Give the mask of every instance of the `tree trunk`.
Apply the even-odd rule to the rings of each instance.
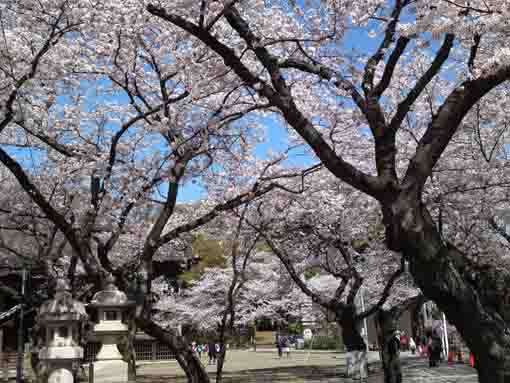
[[[378,334],[378,338],[381,349],[381,357],[385,383],[402,383],[402,373],[397,340],[394,336],[398,326],[399,313],[397,310],[385,311],[382,310],[378,312],[376,319]]]
[[[475,368],[477,369],[479,378],[479,382],[510,383],[510,359],[509,357],[497,359],[491,359],[490,356],[485,356],[481,358],[475,358]],[[506,351],[508,352],[508,348]]]
[[[204,367],[201,362],[192,351],[191,349],[181,337],[163,329],[152,321],[148,319],[140,318],[136,318],[136,325],[147,334],[168,345],[175,353],[177,361],[186,374],[188,383],[210,383],[209,377]]]
[[[510,319],[509,297],[510,275],[507,268],[474,260],[462,253],[454,246],[443,241],[427,209],[423,205],[415,206],[409,196],[403,195],[392,207],[393,221],[389,228],[392,239],[393,250],[400,250],[410,264],[410,270],[417,284],[428,298],[433,300],[446,315],[449,321],[454,324],[474,355],[477,362],[479,381],[485,383],[510,383],[510,332],[508,326]]]

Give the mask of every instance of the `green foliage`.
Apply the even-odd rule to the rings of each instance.
[[[203,274],[205,269],[214,267],[223,268],[227,268],[227,260],[224,254],[224,248],[220,241],[213,239],[209,239],[198,233],[194,238],[192,244],[193,256],[200,260],[197,264],[192,265],[191,269],[181,274],[180,278],[187,284],[200,278]]]
[[[255,248],[255,252],[271,252],[271,248],[264,242],[260,242],[256,244]]]
[[[270,318],[260,318],[256,320],[256,327],[257,331],[273,331],[277,328],[276,327],[275,323],[272,322]]]
[[[302,335],[303,333],[303,325],[300,323],[290,323],[288,326],[288,333],[292,335]]]
[[[307,269],[304,273],[305,280],[308,280],[319,275],[319,272],[320,268],[315,267]]]
[[[194,271],[190,270],[190,271],[183,272],[180,276],[180,279],[187,285],[192,282],[200,279],[200,278],[202,274],[198,271]]]
[[[352,248],[359,253],[363,253],[369,246],[369,240],[363,239],[365,240],[353,240],[351,244]]]
[[[307,340],[304,345],[305,349],[324,350],[343,350],[343,344],[340,337],[323,336],[314,336],[311,340]]]

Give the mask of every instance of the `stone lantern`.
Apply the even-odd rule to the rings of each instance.
[[[65,280],[58,280],[54,299],[45,302],[39,310],[37,321],[39,326],[45,330],[45,334],[43,346],[39,352],[39,358],[42,367],[38,375],[43,376],[43,381],[50,383],[73,383],[78,364],[83,358],[83,349],[80,345],[79,341],[81,324],[88,318],[83,304],[73,299]]]
[[[93,298],[89,306],[90,307],[97,310],[98,318],[98,323],[94,326],[93,333],[94,337],[102,343],[101,348],[97,355],[94,364],[94,381],[102,381],[128,382],[128,363],[124,361],[122,356],[118,349],[117,345],[128,332],[128,325],[122,322],[123,314],[133,306],[134,302],[128,300],[126,294],[117,289],[114,283],[114,278],[110,275],[107,279],[107,285],[105,289],[96,293]]]

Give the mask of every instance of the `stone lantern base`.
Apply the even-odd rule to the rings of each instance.
[[[53,369],[49,374],[47,382],[50,383],[72,383],[74,382],[74,378],[73,374],[69,369],[65,368],[56,368],[58,369]]]
[[[100,360],[94,362],[94,383],[121,383],[128,382],[128,363],[121,360]]]
[[[96,357],[97,359],[94,363],[94,383],[123,383],[128,382],[128,363],[124,361],[118,349],[117,345],[118,335],[117,336],[110,334],[102,334],[103,339],[103,343],[99,352]]]
[[[40,350],[39,354],[39,358],[44,365],[43,370],[44,373],[47,378],[47,383],[74,383],[74,368],[79,361],[83,358],[83,350],[81,347],[71,346],[62,346],[60,347],[46,347]]]

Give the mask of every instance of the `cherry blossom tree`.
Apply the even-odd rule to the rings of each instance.
[[[217,71],[209,66],[208,51],[202,49],[201,57],[186,33],[176,28],[170,32],[159,20],[145,12],[141,2],[38,1],[5,1],[1,6],[0,85],[4,91],[0,97],[0,160],[32,202],[30,206],[39,220],[50,223],[43,228],[57,239],[49,252],[40,254],[47,260],[51,257],[64,269],[74,288],[88,286],[100,289],[108,273],[113,274],[119,287],[139,297],[135,320],[138,327],[172,347],[190,382],[208,382],[209,378],[200,363],[183,340],[151,319],[151,285],[162,265],[186,244],[186,234],[213,220],[224,212],[258,198],[279,186],[272,169],[279,168],[286,155],[260,160],[251,151],[264,135],[260,123],[245,116],[251,111],[266,107],[256,96],[246,91],[237,77],[228,71]],[[197,206],[178,208],[178,196],[182,197],[183,186],[199,182],[207,190],[207,198]],[[9,216],[10,225],[16,222]]]
[[[306,296],[293,285],[289,288],[279,282],[287,276],[281,274],[282,268],[279,261],[270,253],[256,252],[255,247],[258,243],[258,235],[251,235],[247,238],[231,241],[230,253],[228,257],[228,265],[224,268],[207,268],[201,278],[179,293],[171,292],[167,283],[160,281],[157,286],[157,294],[160,298],[156,306],[158,323],[164,326],[174,326],[184,323],[191,324],[202,331],[215,334],[220,348],[216,369],[216,381],[221,381],[224,361],[226,356],[226,345],[233,336],[235,327],[248,324],[262,317],[280,318],[282,314],[297,316],[303,312],[299,309],[305,304]]]
[[[216,54],[217,59],[278,112],[283,123],[290,127],[336,177],[375,199],[383,213],[387,247],[403,254],[417,283],[426,295],[434,300],[459,330],[476,356],[480,381],[505,381],[508,374],[508,333],[505,303],[493,298],[501,292],[505,296],[508,274],[490,258],[481,264],[470,262],[468,253],[440,233],[438,219],[424,199],[433,174],[450,148],[455,136],[491,93],[504,91],[510,75],[508,36],[508,4],[504,1],[441,1],[432,5],[424,1],[328,1],[313,3],[262,1],[253,0],[175,4],[168,2],[151,3],[146,7],[150,13],[187,32]],[[502,129],[502,116],[483,126],[481,137]],[[405,148],[399,137],[408,128],[416,140]],[[371,46],[352,53],[352,41],[358,37]],[[492,153],[484,143],[484,154],[497,162],[501,151],[497,145]],[[430,92],[437,79],[444,84],[439,93]],[[356,143],[360,137],[371,144],[361,149]],[[421,108],[428,103],[432,107],[428,110]],[[279,28],[274,28],[275,19],[279,21]],[[404,161],[400,153],[410,155]]]
[[[395,333],[389,333],[388,328],[396,329],[394,320],[406,308],[417,302],[421,294],[406,271],[405,262],[398,254],[387,250],[383,240],[383,227],[377,205],[365,195],[346,186],[324,171],[312,174],[303,181],[303,192],[298,194],[278,193],[272,195],[270,199],[260,201],[249,222],[267,243],[271,250],[282,262],[295,284],[308,296],[325,310],[334,314],[336,322],[342,329],[342,334],[347,350],[359,354],[366,350],[366,344],[360,333],[361,320],[379,312],[392,312],[394,321],[388,324],[389,316],[379,315],[381,329],[386,333],[380,336],[385,374],[388,382],[397,382],[401,374],[396,353],[390,353],[389,341]],[[361,313],[359,300],[362,293],[368,309]],[[307,274],[313,278],[304,278]]]

